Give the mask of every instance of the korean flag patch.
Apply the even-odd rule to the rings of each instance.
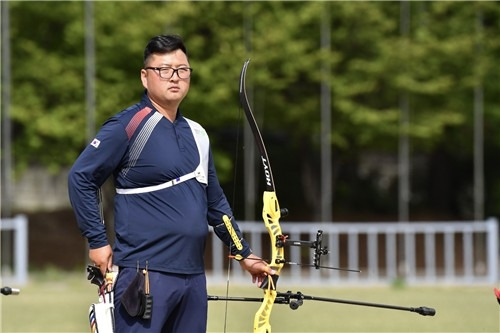
[[[90,143],[93,147],[98,148],[101,142],[96,138],[94,138],[91,143]]]

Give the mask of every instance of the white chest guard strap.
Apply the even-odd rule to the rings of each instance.
[[[209,138],[203,127],[197,123],[189,119],[185,118],[189,125],[193,134],[198,149],[200,160],[200,162],[196,169],[192,172],[161,184],[151,186],[136,188],[130,188],[124,189],[116,188],[116,192],[119,194],[135,194],[151,192],[167,188],[176,185],[193,178],[196,178],[198,182],[207,185],[208,183],[208,172],[209,150]]]

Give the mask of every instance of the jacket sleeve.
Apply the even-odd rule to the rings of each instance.
[[[103,184],[108,178],[119,166],[128,146],[128,139],[123,125],[118,120],[110,120],[104,124],[93,140],[84,150],[77,159],[71,169],[68,176],[68,191],[70,202],[74,210],[79,228],[83,236],[87,238],[91,249],[102,247],[108,244],[105,227],[100,212],[98,191]]]
[[[236,255],[238,254],[245,258],[252,253],[250,246],[243,237],[240,229],[234,218],[232,218],[232,211],[225,195],[220,185],[217,177],[212,155],[211,150],[209,156],[208,181],[207,191],[208,213],[208,222],[214,229],[215,234],[228,246],[232,255]],[[237,250],[225,225],[222,218],[224,214],[230,217],[233,228],[237,234],[243,246],[243,250]]]

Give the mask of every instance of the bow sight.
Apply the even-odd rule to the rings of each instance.
[[[326,255],[330,252],[326,246],[324,247],[322,246],[323,234],[323,230],[318,230],[316,234],[316,238],[314,241],[294,240],[289,240],[288,237],[289,236],[281,235],[276,236],[276,247],[284,247],[285,245],[292,246],[308,247],[314,249],[313,258],[313,264],[305,264],[288,261],[283,259],[276,263],[282,263],[292,265],[296,265],[308,267],[313,267],[317,269],[321,268],[326,269],[338,270],[352,272],[361,272],[360,270],[354,269],[341,268],[326,266],[321,266],[321,256]]]

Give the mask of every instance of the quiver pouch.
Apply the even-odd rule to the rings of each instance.
[[[139,272],[137,272],[136,276],[128,287],[122,295],[121,302],[128,314],[133,317],[142,317],[145,311],[146,304],[145,283],[145,278],[143,274]]]

